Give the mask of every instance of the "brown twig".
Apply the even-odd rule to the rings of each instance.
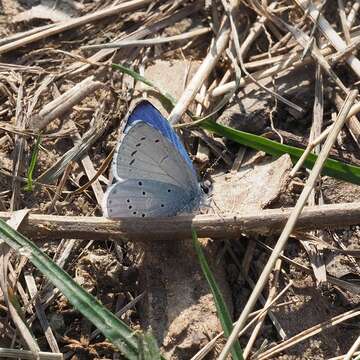
[[[236,214],[226,217],[211,215],[180,216],[173,218],[151,218],[147,219],[131,218],[122,219],[117,221],[99,217],[92,217],[82,216],[80,222],[78,216],[63,216],[30,214],[20,229],[27,236],[44,238],[49,235],[52,239],[69,238],[85,239],[94,238],[98,240],[119,239],[128,239],[133,240],[144,239],[144,233],[148,239],[155,240],[161,239],[168,240],[177,240],[191,237],[191,227],[194,227],[200,237],[209,237],[217,239],[230,238],[237,238],[241,232],[253,232],[263,234],[279,233],[293,209],[275,209],[248,211],[244,214]],[[358,224],[360,216],[360,203],[343,203],[310,207],[306,207],[300,216],[296,226],[298,230],[303,229],[307,230],[325,228],[342,228],[346,226]],[[0,212],[0,218],[7,221],[11,216],[11,212]]]

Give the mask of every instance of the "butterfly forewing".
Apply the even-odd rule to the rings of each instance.
[[[191,193],[198,191],[199,187],[195,172],[189,166],[175,147],[163,136],[157,130],[143,122],[140,122],[133,125],[125,135],[114,157],[113,168],[114,175],[117,180],[121,181],[129,179],[147,179],[175,185],[183,189],[184,192]]]

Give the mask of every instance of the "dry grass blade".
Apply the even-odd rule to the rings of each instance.
[[[138,40],[155,33],[166,27],[171,25],[181,20],[198,12],[202,8],[197,3],[196,5],[188,6],[181,9],[173,14],[166,15],[160,19],[156,16],[157,21],[151,19],[150,23],[147,23],[139,29],[130,34],[125,33],[120,36],[113,43],[117,43],[123,41],[127,41]],[[73,75],[83,72],[89,68],[91,63],[97,62],[109,56],[114,53],[115,49],[102,49],[87,59],[89,63],[85,64],[82,62],[77,62],[72,64],[66,68],[65,72],[69,72]]]
[[[292,0],[296,3],[306,12],[308,13],[310,18],[314,21],[318,21],[319,28],[323,34],[330,42],[334,46],[337,51],[341,51],[345,49],[347,45],[346,44],[331,26],[327,20],[320,14],[318,17],[318,10],[315,5],[304,0]],[[353,70],[357,75],[360,78],[360,60],[353,55],[351,55],[345,60],[348,64]]]
[[[264,316],[271,308],[276,307],[276,303],[287,291],[292,285],[291,281],[290,283],[285,286],[279,293],[279,294],[266,304],[263,309],[257,311],[250,314],[248,318],[253,317],[239,335],[240,336],[248,330],[253,324]],[[190,360],[201,360],[214,348],[217,341],[220,338],[224,335],[222,331],[215,337],[205,346],[196,354]],[[236,326],[236,323],[232,324]]]
[[[102,173],[100,168],[99,171],[96,171],[94,166],[90,158],[86,153],[85,156],[82,157],[81,162],[85,171],[86,174],[89,180],[90,185],[92,188],[94,192],[94,194],[100,208],[103,202],[103,200],[104,192],[100,183],[98,179],[101,175]],[[76,135],[72,137],[74,144],[76,147],[78,143],[82,142],[82,139],[79,133],[76,133]],[[97,134],[95,138],[98,138]],[[99,136],[102,134],[100,132]]]
[[[349,44],[351,43],[351,39],[349,27],[346,16],[345,11],[343,0],[338,0],[338,7],[340,18],[344,36],[347,44]]]
[[[95,81],[93,76],[90,76],[79,83],[61,95],[45,106],[43,108],[32,120],[32,128],[38,131],[42,130],[52,121],[60,117],[70,110],[76,105],[80,103],[83,99],[97,90],[104,87],[104,86],[101,82]]]
[[[34,358],[33,352],[26,350],[10,349],[0,348],[0,357],[3,358],[28,359],[31,360],[35,359]],[[63,354],[61,353],[40,352],[38,354],[38,359],[41,360],[63,360],[64,358]]]
[[[318,334],[326,329],[334,326],[349,319],[353,318],[360,315],[360,309],[358,308],[349,311],[340,315],[334,317],[327,321],[323,322],[308,329],[279,344],[268,350],[260,354],[256,359],[261,360],[267,359],[272,356],[289,348],[300,342],[301,342],[317,334]]]
[[[336,74],[328,63],[325,58],[317,47],[316,43],[314,41],[311,47],[311,54],[315,61],[321,65],[321,66],[340,88],[347,95],[348,90]],[[308,44],[309,44],[310,40],[309,36],[305,33],[299,30],[294,27],[289,25],[282,21],[282,24],[291,32],[298,43],[305,49]]]
[[[37,316],[41,325],[50,348],[55,353],[59,353],[60,350],[53,332],[49,323],[46,317],[45,311],[37,295],[38,292],[35,280],[32,274],[25,274],[25,279],[29,293],[32,299],[35,299],[35,304],[34,304]]]
[[[262,314],[259,318],[253,330],[245,348],[243,353],[244,359],[248,358],[261,329],[265,320],[266,316],[268,313],[268,305],[271,304],[276,297],[276,286],[279,280],[279,276],[281,268],[282,262],[279,257],[275,265],[274,273],[274,277],[270,287],[269,294],[263,309]]]
[[[342,355],[330,358],[327,360],[344,360],[344,356],[346,356],[346,354],[344,355]],[[360,355],[360,351],[356,351],[353,355],[356,356]],[[356,360],[356,359],[357,358],[353,359]]]
[[[293,212],[292,212],[276,245],[273,252],[264,268],[254,289],[242,313],[219,358],[219,360],[225,360],[231,348],[232,343],[237,339],[238,334],[244,326],[247,316],[251,311],[263,289],[276,261],[283,250],[288,238],[292,232],[306,202],[316,182],[325,161],[329,154],[331,148],[335,141],[338,134],[346,120],[349,111],[356,98],[358,91],[353,89],[349,94],[327,139],[312,170],[304,188],[298,200]]]
[[[355,283],[350,283],[352,282],[342,280],[328,275],[327,278],[327,282],[331,284],[339,287],[354,294],[360,294],[360,286]],[[280,255],[281,259],[299,269],[307,274],[312,275],[313,275],[313,270],[283,255]],[[265,244],[259,241],[256,242],[261,246],[270,254],[272,253],[273,249]]]
[[[74,161],[79,159],[87,152],[89,148],[103,133],[107,125],[106,116],[104,113],[104,108],[105,104],[103,102],[96,111],[93,118],[93,124],[87,132],[83,136],[80,141],[75,144],[73,148],[66,152],[54,165],[41,175],[38,177],[37,181],[44,183],[50,183],[54,181],[63,173],[67,166],[69,162]]]
[[[359,348],[360,344],[360,336],[359,336],[351,347],[348,352],[344,357],[343,360],[351,360],[357,349]]]
[[[333,65],[341,60],[346,58],[348,56],[355,50],[359,47],[360,43],[360,38],[356,38],[348,44],[348,46],[342,50],[332,55],[329,59],[329,63]]]
[[[313,120],[309,140],[310,144],[317,138],[320,136],[323,124],[324,104],[324,95],[322,71],[321,66],[317,63],[315,75],[315,97],[313,109]],[[321,284],[326,282],[326,270],[324,260],[321,252],[317,245],[309,246],[307,242],[303,240],[302,244],[306,250],[308,252],[318,287]],[[314,188],[309,197],[308,204],[311,206],[315,206],[317,202],[316,190]],[[319,155],[321,149],[320,145],[316,145],[314,149],[314,154]],[[319,199],[319,203],[323,204],[322,198],[320,193]],[[318,232],[313,232],[314,236]],[[315,40],[314,44],[316,45],[317,41]],[[323,236],[320,233],[319,236]]]
[[[17,210],[18,206],[19,197],[20,185],[16,177],[20,175],[24,168],[24,151],[26,144],[25,139],[17,135],[15,138],[14,157],[13,174],[12,195],[10,203],[10,210]],[[15,121],[16,127],[22,130],[25,129],[26,124],[26,120],[23,105],[23,92],[24,92],[22,79],[18,89],[18,94],[16,108],[16,119]]]
[[[351,109],[350,113],[353,113],[348,119],[346,123],[347,126],[351,135],[355,142],[359,149],[360,147],[360,123],[357,117],[353,112]],[[343,102],[342,97],[341,99],[340,95],[336,94],[335,97],[335,103],[337,108],[340,109],[341,105]],[[356,105],[354,105],[352,109],[355,108],[354,110],[360,110],[359,103]]]
[[[360,8],[360,0],[355,0],[351,9],[348,15],[347,20],[349,28],[351,28],[353,25],[356,19],[356,16]]]
[[[21,336],[31,351],[33,357],[37,358],[40,349],[32,334],[25,323],[21,313],[19,313],[20,309],[16,306],[15,295],[11,290],[11,288],[8,283],[8,274],[10,250],[9,246],[0,239],[0,285],[9,313],[9,314]],[[25,219],[28,213],[28,210],[22,210],[17,212],[13,212],[11,218],[6,222],[15,229],[18,229]]]
[[[104,172],[111,162],[113,156],[116,149],[115,147],[114,147],[101,165],[95,175],[85,184],[76,190],[71,193],[72,197],[73,196],[82,192],[88,189]]]
[[[196,73],[190,81],[186,87],[183,93],[173,109],[172,110],[169,117],[169,122],[173,125],[179,122],[182,116],[188,108],[189,105],[194,98],[204,82],[217,63],[218,60],[228,44],[230,32],[229,22],[226,20],[223,24],[219,31],[218,35],[211,45],[207,55],[198,69]]]
[[[121,3],[121,4],[104,9],[92,14],[85,15],[76,19],[73,19],[57,25],[35,33],[11,42],[7,44],[0,46],[0,55],[16,49],[23,46],[45,38],[74,28],[79,27],[88,23],[100,20],[107,17],[119,14],[121,12],[131,11],[150,3],[150,0],[132,0],[130,1]]]
[[[166,43],[169,42],[180,41],[198,36],[209,33],[212,30],[209,28],[200,28],[185,33],[168,37],[160,37],[152,39],[138,40],[124,40],[106,44],[90,45],[82,47],[82,49],[116,49],[124,47],[143,46],[148,46]]]

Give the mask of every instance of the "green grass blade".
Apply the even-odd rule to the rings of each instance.
[[[218,124],[212,121],[207,121],[201,124],[202,127],[207,130],[254,149],[263,151],[274,156],[279,156],[288,153],[294,163],[300,158],[304,151],[301,149],[273,141],[260,136],[244,132]],[[327,159],[324,165],[322,173],[323,175],[327,175],[342,180],[354,183],[360,185],[360,167],[355,166],[343,163],[343,162],[332,159]],[[311,169],[316,162],[317,156],[311,153],[306,159],[304,163],[304,167]]]
[[[27,173],[27,180],[26,191],[32,192],[33,188],[33,175],[36,165],[41,142],[41,135],[38,135],[33,149],[30,164]]]
[[[263,151],[269,155],[278,156],[289,154],[294,163],[299,159],[304,151],[303,149],[281,144],[263,137],[233,129],[219,124],[210,120],[205,120],[198,125],[207,130],[254,149]],[[327,159],[322,170],[322,174],[360,185],[360,167],[347,164],[343,162],[331,159]],[[176,101],[173,97],[160,89],[154,84],[133,70],[122,65],[116,64],[112,64],[113,68],[123,72],[131,76],[135,79],[144,83],[151,87],[160,94],[162,100],[166,101],[163,105],[167,108],[175,105]],[[303,166],[309,169],[311,169],[316,161],[317,156],[311,153],[304,162]],[[194,121],[197,118],[193,117]]]
[[[126,324],[119,319],[102,305],[97,299],[88,293],[71,278],[64,270],[59,267],[33,243],[0,219],[0,237],[11,247],[23,255],[27,256],[30,261],[65,295],[75,308],[79,311],[101,331],[121,352],[127,359],[134,360],[138,359],[138,344],[137,337]]]
[[[205,256],[203,252],[200,244],[197,238],[197,235],[194,229],[192,229],[193,244],[199,260],[202,270],[211,289],[214,299],[217,310],[218,315],[225,335],[228,338],[232,332],[233,327],[230,315],[220,290],[212,273],[208,264]],[[236,341],[233,345],[231,352],[233,360],[243,360],[242,350],[238,341]]]
[[[140,333],[138,336],[139,346],[139,360],[161,360],[161,357],[160,350],[154,337],[150,330],[149,330],[144,333]]]
[[[172,95],[162,89],[160,89],[157,85],[130,68],[127,67],[120,64],[116,64],[112,63],[112,68],[119,71],[124,73],[132,77],[137,81],[139,81],[147,85],[152,88],[160,95],[163,106],[167,109],[172,109],[175,105],[177,101]]]

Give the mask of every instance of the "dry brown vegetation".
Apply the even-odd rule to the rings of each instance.
[[[316,1],[294,0],[117,1],[73,0],[0,0],[0,217],[33,240],[80,284],[134,329],[151,327],[166,358],[181,359],[225,358],[223,338],[213,299],[189,239],[190,227],[195,227],[234,321],[242,314],[237,330],[241,331],[246,320],[255,319],[241,334],[240,341],[246,358],[353,359],[359,352],[359,293],[360,189],[358,185],[320,175],[321,166],[327,157],[360,166],[360,124],[356,114],[359,110],[357,91],[360,75],[360,61],[356,54],[360,43],[359,0]],[[112,68],[111,63],[121,64],[143,75],[179,101],[166,116],[177,125],[202,180],[211,179],[213,185],[212,204],[200,214],[172,219],[111,221],[102,217],[101,205],[110,174],[110,164],[122,121],[134,100],[146,95],[166,113],[154,91],[125,74]],[[0,241],[0,349],[19,349],[12,357],[26,358],[31,341],[42,350],[42,359],[121,359],[116,350],[27,260],[26,256],[13,252]],[[218,123],[316,153],[319,160],[312,170],[294,164],[288,155],[276,158],[235,143],[190,124],[189,109],[198,116],[212,114]],[[41,144],[33,176],[33,190],[27,191],[28,172],[39,133]],[[24,319],[35,336],[29,341],[18,334]],[[6,293],[19,304],[18,312]],[[27,208],[29,212],[15,212]]]

